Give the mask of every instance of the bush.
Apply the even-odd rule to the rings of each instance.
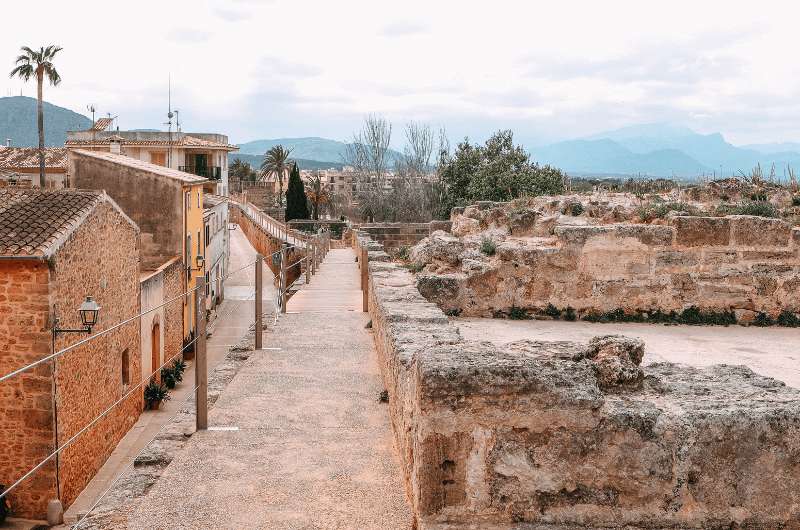
[[[177,380],[175,376],[175,373],[172,367],[166,367],[162,368],[160,372],[162,384],[166,386],[169,389],[174,389],[177,383]]]
[[[524,320],[529,318],[527,312],[522,308],[515,305],[512,305],[510,309],[508,314],[508,318],[512,320]]]
[[[157,404],[163,401],[167,401],[170,399],[168,390],[166,386],[158,383],[153,378],[144,389],[144,401],[152,408],[154,404]]]
[[[550,317],[556,320],[560,319],[561,315],[561,310],[557,309],[551,302],[544,311],[545,315]]]
[[[415,274],[418,273],[424,269],[425,265],[426,264],[418,263],[409,263],[411,264],[403,265],[403,266],[409,270],[411,272]]]
[[[759,312],[756,317],[752,323],[753,326],[762,327],[766,327],[773,326],[776,322],[764,312]]]
[[[663,219],[671,212],[682,212],[694,216],[703,215],[703,212],[689,204],[681,202],[669,202],[658,204],[650,204],[642,206],[637,209],[637,214],[643,222],[648,222],[658,218]]]
[[[792,198],[791,202],[792,206],[800,206],[800,195],[794,195]]]
[[[396,256],[397,258],[403,261],[407,261],[409,258],[409,248],[406,246],[401,246],[397,249]]]
[[[480,249],[482,253],[488,256],[493,256],[496,252],[496,243],[490,238],[484,236],[481,241]]]
[[[776,321],[779,326],[788,327],[800,327],[800,319],[793,313],[785,310],[781,312]]]
[[[739,215],[749,215],[770,218],[777,218],[780,216],[778,210],[771,203],[764,201],[756,201],[754,202],[747,202],[740,205],[729,210],[728,214]]]
[[[564,320],[569,321],[575,321],[577,320],[577,316],[575,310],[575,309],[570,306],[569,306],[565,309],[564,314]]]
[[[182,376],[186,368],[186,364],[181,358],[176,358],[173,363],[173,371],[176,375],[178,381],[182,381]]]

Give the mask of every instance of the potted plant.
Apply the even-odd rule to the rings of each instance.
[[[186,368],[186,364],[182,359],[176,358],[173,363],[172,370],[176,381],[178,382],[182,381],[182,377],[184,372]]]
[[[169,400],[168,390],[166,386],[155,381],[156,380],[151,380],[145,388],[144,393],[144,399],[148,406],[152,410],[158,410],[161,402]]]
[[[6,519],[10,512],[10,508],[7,502],[7,497],[2,497],[4,498],[0,498],[0,524],[4,523]],[[0,484],[0,495],[5,491],[5,485]]]
[[[178,381],[175,373],[173,367],[166,367],[161,369],[160,374],[161,378],[161,382],[169,389],[174,389]]]

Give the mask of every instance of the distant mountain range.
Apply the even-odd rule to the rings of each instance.
[[[341,166],[345,158],[348,143],[317,137],[305,137],[303,138],[285,138],[256,140],[239,144],[239,153],[247,155],[263,155],[269,149],[277,145],[282,145],[286,148],[292,149],[291,157],[298,160],[324,162],[332,165],[326,167]],[[389,157],[393,160],[403,156],[397,151],[389,149]]]
[[[687,128],[668,124],[645,124],[604,132],[580,139],[564,141],[532,149],[533,157],[539,162],[554,165],[574,174],[627,175],[673,176],[687,178],[710,173],[728,175],[751,171],[757,164],[761,164],[763,171],[768,174],[771,166],[775,164],[776,176],[782,176],[787,165],[800,169],[800,144],[790,143],[758,144],[747,146],[735,146],[727,142],[720,133],[700,134]]]
[[[292,157],[292,159],[297,162],[299,168],[308,170],[331,169],[340,169],[344,166],[342,162],[331,162],[305,159]],[[233,152],[228,154],[229,165],[237,159],[250,164],[256,171],[260,166],[263,160],[263,155],[257,155],[238,152]]]
[[[0,98],[0,144],[5,145],[7,139],[11,140],[13,146],[38,146],[37,108],[37,99],[21,96]],[[71,130],[78,130],[90,128],[92,124],[91,119],[65,108],[44,102],[45,145],[50,146],[63,146],[66,139],[66,131]]]

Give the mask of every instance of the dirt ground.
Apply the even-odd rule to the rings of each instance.
[[[466,339],[488,341],[500,344],[521,340],[568,340],[584,342],[597,335],[620,334],[641,338],[646,342],[646,352],[643,364],[666,361],[701,366],[716,364],[744,364],[760,374],[776,378],[795,388],[800,388],[800,329],[773,327],[764,328],[735,326],[671,326],[647,324],[602,324],[598,323],[528,320],[523,321],[479,318],[457,318],[453,320]]]

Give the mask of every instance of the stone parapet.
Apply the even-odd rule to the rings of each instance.
[[[645,346],[640,341],[614,336],[600,337],[587,344],[565,341],[524,341],[501,346],[464,340],[445,315],[417,291],[413,274],[397,263],[369,261],[369,306],[381,370],[389,397],[390,416],[410,498],[420,528],[504,527],[522,523],[613,528],[789,528],[800,523],[800,392],[742,367],[717,366],[701,369],[667,363],[640,367]],[[361,232],[356,245],[370,244]]]

